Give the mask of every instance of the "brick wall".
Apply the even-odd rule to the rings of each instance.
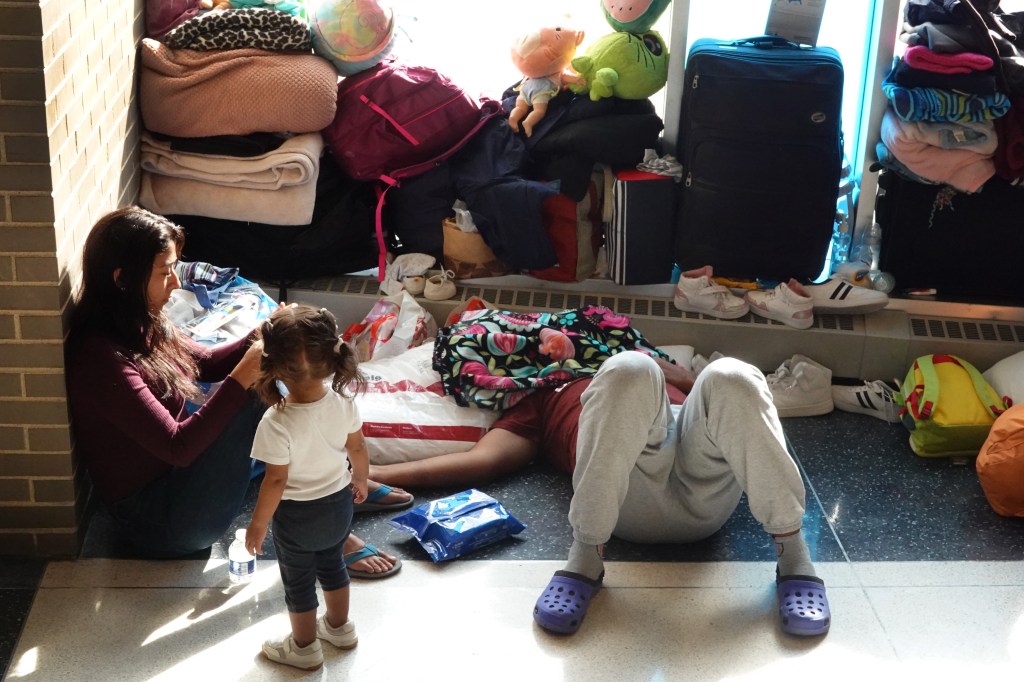
[[[77,278],[81,246],[92,224],[105,212],[134,200],[137,193],[136,45],[143,34],[142,0],[46,0],[39,2],[0,0],[0,554],[75,555],[81,543],[83,512],[90,489],[74,456],[64,386],[63,345],[69,300]]]

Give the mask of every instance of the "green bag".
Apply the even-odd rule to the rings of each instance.
[[[996,419],[1007,408],[996,392],[972,364],[956,356],[935,354],[919,357],[909,369],[901,391],[895,397],[900,406],[901,421],[910,432],[910,446],[916,454],[923,457],[976,456]]]

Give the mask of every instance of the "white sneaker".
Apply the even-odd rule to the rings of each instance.
[[[832,276],[823,283],[815,285],[804,285],[804,288],[812,298],[814,310],[821,313],[856,314],[865,314],[885,308],[890,298],[886,293],[869,288],[856,286],[838,277]]]
[[[792,284],[781,283],[773,289],[748,291],[745,296],[751,312],[760,316],[781,322],[797,329],[808,329],[813,323],[813,300],[808,296],[803,295],[796,290]]]
[[[724,355],[718,351],[714,351],[709,357],[705,358],[703,355],[695,354],[691,361],[691,370],[695,376],[699,375],[708,364],[720,358],[724,357]]]
[[[698,277],[680,277],[675,290],[673,302],[676,308],[685,312],[701,313],[722,319],[736,319],[748,313],[748,305],[746,301],[732,293],[727,287],[713,282],[706,274]]]
[[[766,377],[779,417],[794,417],[815,416],[830,413],[834,408],[831,387],[832,371],[826,367],[805,356],[796,354],[782,363],[777,370]]]
[[[312,670],[319,669],[323,664],[324,660],[320,641],[316,639],[306,647],[298,647],[295,643],[293,637],[290,633],[286,638],[280,641],[269,640],[263,643],[262,650],[265,656],[271,661],[306,670]]]
[[[324,640],[341,649],[350,649],[356,646],[358,639],[355,629],[354,622],[350,619],[346,621],[343,625],[337,628],[331,627],[327,621],[327,616],[325,614],[317,620],[317,637]]]
[[[884,382],[880,380],[866,382],[859,386],[844,386],[838,385],[832,386],[832,397],[836,408],[842,411],[869,415],[893,424],[900,423],[899,408],[894,399],[895,390]]]

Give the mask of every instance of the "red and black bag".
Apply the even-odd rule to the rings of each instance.
[[[340,81],[335,119],[322,133],[344,173],[356,180],[378,180],[384,185],[378,189],[376,224],[379,253],[379,278],[384,276],[386,250],[383,233],[382,212],[386,190],[400,184],[401,180],[422,174],[460,149],[491,117],[502,114],[500,103],[490,100],[477,101],[449,79],[432,68],[394,63],[383,63]]]

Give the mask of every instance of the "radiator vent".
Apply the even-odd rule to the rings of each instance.
[[[916,338],[947,339],[988,342],[1024,343],[1024,325],[1005,322],[998,322],[935,318],[910,317],[911,335]]]
[[[553,291],[507,287],[494,287],[458,284],[454,302],[461,302],[476,296],[492,303],[499,308],[554,311],[587,307],[591,305],[603,306],[630,317],[712,321],[723,324],[751,324],[784,327],[782,323],[750,314],[736,320],[726,321],[696,313],[682,312],[675,308],[670,299],[650,296],[619,295],[589,292]],[[316,280],[293,285],[312,290],[371,296],[375,298],[380,296],[377,280],[373,277],[355,276],[344,276],[336,278]],[[841,332],[855,332],[853,317],[848,315],[817,314],[812,328]]]

